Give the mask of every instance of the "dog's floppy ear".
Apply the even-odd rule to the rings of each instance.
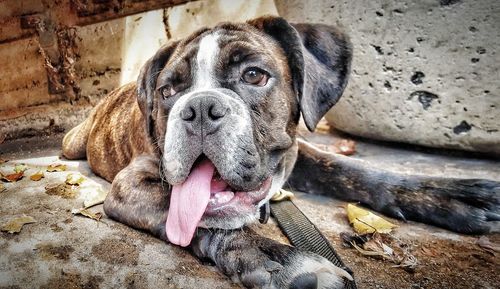
[[[321,118],[338,100],[343,92],[348,80],[352,55],[351,45],[347,37],[334,27],[320,24],[290,24],[284,18],[267,16],[249,21],[248,23],[256,27],[277,40],[285,52],[292,75],[293,85],[300,103],[300,107],[305,123],[309,130],[313,131]]]
[[[142,67],[137,80],[137,99],[139,106],[146,121],[146,125],[149,137],[154,135],[154,124],[153,119],[155,115],[154,110],[156,110],[156,104],[155,93],[158,76],[168,61],[173,52],[177,46],[178,42],[172,42],[174,43],[169,43],[161,47]]]

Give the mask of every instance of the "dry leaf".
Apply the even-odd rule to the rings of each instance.
[[[379,251],[377,251],[367,250],[358,246],[357,244],[353,243],[352,242],[352,246],[359,252],[364,255],[374,257],[381,257],[385,259],[391,259],[390,257],[385,255],[383,252]]]
[[[373,234],[368,234],[361,236],[357,235],[353,236],[347,236],[346,240],[343,236],[344,241],[347,240],[352,247],[354,247],[357,251],[363,255],[385,260],[387,260],[395,264],[394,267],[401,267],[409,271],[413,271],[418,264],[418,261],[410,251],[411,244],[404,243],[400,240],[388,234],[383,234],[375,233]],[[347,233],[343,235],[348,235]]]
[[[279,191],[275,193],[271,199],[273,201],[278,202],[284,200],[289,200],[293,198],[294,196],[295,195],[291,192],[283,189],[280,189]]]
[[[393,224],[369,211],[356,206],[352,204],[348,204],[346,209],[348,218],[350,223],[358,234],[364,234],[377,232],[380,233],[387,233],[391,232],[393,228],[397,227],[397,225]]]
[[[69,185],[64,183],[62,184],[51,184],[46,186],[45,189],[45,193],[49,195],[56,195],[66,199],[73,199],[77,196],[77,191],[74,189],[72,185]]]
[[[75,185],[79,186],[85,179],[82,175],[78,174],[75,174],[71,173],[67,175],[65,183],[69,185]]]
[[[102,204],[104,201],[108,193],[108,192],[103,190],[103,189],[99,187],[97,188],[96,189],[97,193],[92,195],[93,196],[89,198],[84,200],[84,205],[85,209],[87,209],[96,205]]]
[[[354,141],[345,139],[341,139],[343,140],[338,141],[334,144],[330,145],[320,144],[316,144],[317,147],[325,151],[339,154],[346,155],[348,156],[354,154],[356,151],[356,147],[355,149],[356,144]]]
[[[24,177],[24,172],[22,171],[20,172],[7,175],[0,174],[2,180],[8,182],[16,182]]]
[[[16,164],[14,168],[14,172],[17,173],[23,172],[27,170],[27,166],[24,164]]]
[[[47,172],[58,172],[65,171],[66,169],[66,165],[62,164],[52,164],[47,167]]]
[[[43,177],[44,179],[44,173],[42,171],[38,171],[38,172],[30,176],[30,179],[33,181],[40,181]]]
[[[481,236],[476,242],[477,245],[489,252],[495,255],[495,252],[500,252],[500,244],[491,242],[487,236]]]
[[[26,224],[35,223],[36,221],[33,217],[29,216],[22,216],[13,219],[2,225],[0,229],[2,231],[7,232],[12,234],[15,233],[19,233],[24,225]]]
[[[318,123],[316,127],[315,132],[322,133],[328,133],[330,130],[330,126],[327,121],[323,118],[318,122]]]
[[[4,185],[1,183],[0,184],[0,193],[1,193],[5,190],[6,190]]]
[[[439,255],[437,251],[434,249],[430,247],[426,247],[424,245],[421,249],[421,251],[424,255],[432,257],[435,257]]]
[[[72,214],[77,215],[79,214],[89,218],[93,219],[99,222],[102,217],[103,216],[101,212],[94,213],[87,209],[73,209],[72,212]]]
[[[356,145],[355,141],[351,140],[343,139],[337,142],[336,142],[334,146],[338,149],[339,152],[338,153],[345,155],[351,155],[355,153],[356,151]]]

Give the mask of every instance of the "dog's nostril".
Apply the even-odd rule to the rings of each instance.
[[[188,121],[192,121],[196,118],[196,114],[195,110],[191,107],[186,107],[181,111],[180,116],[183,120]]]
[[[219,119],[225,116],[227,111],[223,106],[219,105],[211,105],[208,110],[208,115],[210,119],[215,120]]]

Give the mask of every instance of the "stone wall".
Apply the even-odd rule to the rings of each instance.
[[[464,1],[426,0],[422,1],[392,0],[377,1],[369,0],[344,1],[322,0],[313,1],[287,0],[276,0],[278,13],[291,21],[300,22],[316,22],[337,25],[349,34],[354,45],[354,57],[350,82],[343,97],[326,118],[338,129],[352,134],[375,139],[403,142],[435,147],[454,148],[500,154],[500,0]]]

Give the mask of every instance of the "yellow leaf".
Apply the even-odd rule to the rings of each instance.
[[[72,214],[77,215],[79,214],[92,219],[98,221],[102,218],[102,214],[103,213],[99,212],[94,213],[87,209],[74,209],[73,211],[72,209]]]
[[[35,223],[36,221],[33,217],[29,216],[22,216],[13,219],[6,223],[1,226],[0,231],[4,231],[12,234],[15,233],[19,233],[24,225],[26,224]]]
[[[27,170],[27,166],[24,164],[16,164],[14,168],[14,172],[17,173],[23,172]]]
[[[0,193],[2,193],[5,189],[4,185],[1,183],[0,184]]]
[[[44,175],[42,171],[38,171],[38,172],[30,176],[30,179],[33,181],[38,181],[42,179],[43,177],[44,179]]]
[[[377,232],[380,233],[388,233],[392,231],[392,229],[397,227],[397,225],[393,224],[369,211],[356,206],[351,204],[348,204],[346,209],[348,218],[356,233],[361,234],[365,234]]]
[[[273,201],[277,202],[279,201],[292,199],[294,196],[295,195],[291,192],[283,189],[280,189],[279,191],[275,193],[271,199]]]
[[[49,195],[56,195],[66,199],[72,199],[76,198],[77,194],[77,190],[74,189],[73,186],[63,183],[61,184],[50,184],[45,187],[45,193]]]
[[[47,167],[47,172],[58,172],[65,171],[66,169],[66,165],[62,164],[52,164]]]
[[[79,185],[84,181],[84,177],[82,175],[78,174],[75,174],[72,173],[68,174],[65,182],[69,185]]]

